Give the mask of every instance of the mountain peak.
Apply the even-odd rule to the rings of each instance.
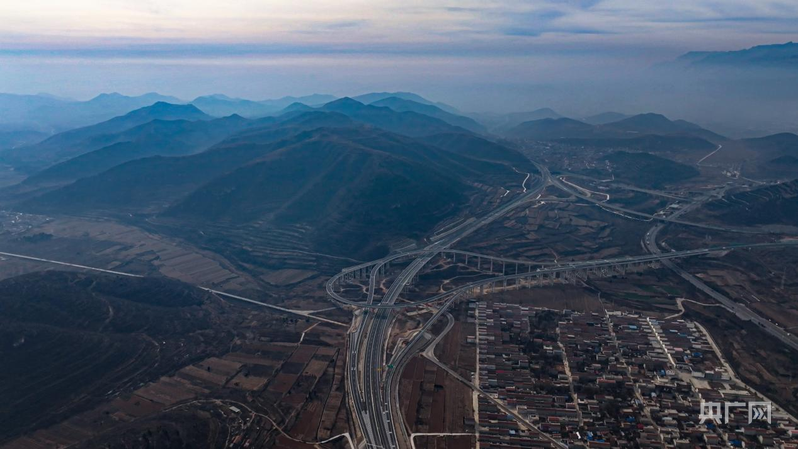
[[[212,118],[206,114],[195,106],[191,104],[175,104],[162,101],[159,101],[151,105],[143,107],[130,112],[116,119],[121,119],[135,117],[149,117],[169,120],[171,119],[204,120]]]
[[[128,97],[117,92],[112,92],[108,93],[101,93],[87,101],[92,102],[99,102],[103,101],[120,99],[124,98],[128,98]]]
[[[360,109],[366,105],[360,102],[349,97],[344,97],[325,104],[323,107],[324,109],[333,111],[352,110]]]
[[[663,126],[670,127],[674,125],[673,121],[663,115],[652,112],[646,112],[646,113],[634,115],[630,117],[613,122],[608,124],[608,126],[619,127],[631,127],[636,131],[649,131],[655,128]]]
[[[282,110],[281,112],[286,113],[284,112],[303,111],[309,111],[313,110],[313,108],[303,103],[299,102],[293,102]]]

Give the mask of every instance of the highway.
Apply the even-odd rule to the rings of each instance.
[[[669,216],[654,215],[629,209],[602,201],[597,200],[582,192],[583,188],[572,188],[554,176],[551,180],[554,185],[562,190],[571,194],[579,198],[596,204],[600,207],[620,212],[629,215],[667,223],[671,223],[712,230],[726,232],[748,234],[770,234],[770,231],[765,231],[749,228],[738,228],[705,224],[681,220],[678,218],[681,214],[673,214]]]
[[[710,287],[698,278],[690,273],[679,267],[670,260],[663,260],[662,263],[692,285],[724,306],[729,310],[736,314],[738,318],[744,321],[750,321],[758,325],[765,331],[793,349],[798,350],[798,338],[772,322],[752,311],[745,305],[737,302]],[[661,251],[657,242],[658,233],[663,229],[665,223],[659,223],[650,229],[646,234],[642,243],[645,248],[653,255],[666,254]],[[672,216],[678,216],[697,207],[712,197],[708,194],[686,207],[674,212]]]
[[[384,384],[383,377],[385,371],[387,347],[391,324],[394,318],[393,306],[403,290],[425,265],[441,251],[505,214],[520,205],[539,195],[549,183],[548,172],[540,171],[546,175],[535,186],[517,198],[478,219],[467,221],[422,250],[414,252],[416,258],[398,275],[382,298],[376,311],[365,314],[361,323],[350,336],[350,357],[353,361],[349,365],[349,374],[352,378],[348,383],[353,397],[352,404],[368,447],[395,448],[400,447],[392,415],[392,396],[390,392],[390,382]],[[370,278],[367,306],[374,308],[374,283]],[[327,292],[334,292],[334,278],[327,282]],[[376,263],[361,264],[358,269],[368,268]],[[379,264],[392,259],[386,258],[376,262]],[[407,447],[407,442],[402,440],[402,447]],[[372,270],[372,274],[376,274],[378,270]],[[358,368],[362,362],[362,369]]]

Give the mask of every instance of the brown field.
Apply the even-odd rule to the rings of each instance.
[[[633,255],[643,253],[638,241],[650,227],[649,223],[629,220],[601,209],[591,203],[564,199],[554,199],[539,203],[532,203],[526,208],[518,208],[506,216],[477,231],[456,245],[457,249],[465,249],[479,253],[534,261],[577,260],[604,258],[620,255]]]
[[[513,304],[519,304],[530,307],[548,308],[560,310],[565,309],[583,312],[596,312],[604,310],[595,291],[576,285],[558,284],[554,286],[538,286],[527,289],[501,291],[484,296],[492,301]]]
[[[407,365],[400,381],[400,407],[404,410],[405,420],[411,432],[462,432],[466,431],[464,420],[473,417],[471,390],[450,376],[431,362],[419,356],[412,359]]]
[[[132,226],[109,221],[67,217],[59,217],[47,222],[38,224],[23,232],[0,236],[4,250],[8,252],[139,274],[152,274],[157,272],[192,284],[216,287],[223,290],[239,291],[257,285],[252,279],[235,269],[227,262],[215,254],[192,247],[188,244],[150,233]],[[41,234],[52,236],[48,241],[27,242],[23,237]]]
[[[416,436],[414,439],[416,449],[468,449],[476,447],[476,438],[473,436]]]
[[[259,390],[268,382],[268,378],[262,377],[252,376],[248,376],[242,372],[240,373],[229,382],[228,386],[239,388],[250,391],[254,391]]]
[[[299,283],[319,273],[310,270],[288,269],[284,269],[282,270],[278,270],[270,271],[260,276],[261,279],[268,283],[276,286],[283,287]]]
[[[228,381],[228,376],[206,370],[197,366],[188,366],[178,371],[178,376],[191,380],[194,379],[218,386],[224,385]]]
[[[269,385],[268,390],[273,391],[279,393],[287,393],[292,387],[297,380],[298,376],[285,373],[279,373],[273,380]]]

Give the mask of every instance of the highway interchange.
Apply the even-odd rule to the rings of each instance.
[[[350,337],[349,360],[348,373],[350,378],[348,382],[354,414],[364,435],[367,447],[398,448],[399,444],[393,420],[391,386],[383,384],[383,377],[390,326],[394,317],[394,311],[391,307],[379,308],[376,312],[365,314]],[[435,255],[482,227],[502,216],[520,204],[538,195],[549,184],[546,176],[520,197],[479,219],[470,221],[426,248],[397,276],[379,303],[387,306],[394,305],[402,290]],[[367,305],[374,301],[374,276],[370,278]],[[333,287],[328,281],[328,292]],[[384,261],[377,261],[376,265],[380,265]],[[362,368],[358,365],[362,359]]]
[[[527,189],[528,176],[524,181],[525,192],[517,198],[481,218],[467,220],[437,237],[437,241],[422,249],[397,253],[378,260],[347,268],[329,280],[326,286],[329,296],[336,302],[360,310],[348,338],[347,383],[351,409],[363,436],[361,447],[376,448],[409,448],[409,440],[398,406],[397,380],[406,362],[428,344],[427,331],[456,299],[475,291],[477,287],[510,281],[523,282],[524,279],[580,270],[597,269],[627,264],[658,262],[673,270],[692,284],[718,301],[742,319],[754,322],[789,346],[798,349],[798,339],[748,309],[706,286],[703,282],[681,269],[672,262],[676,259],[744,248],[796,245],[798,241],[792,240],[771,243],[726,245],[722,247],[683,251],[662,252],[656,244],[657,233],[666,225],[670,223],[728,232],[755,233],[760,231],[693,223],[678,218],[709,199],[712,192],[667,216],[646,214],[606,203],[592,197],[589,191],[574,187],[551,175],[546,167],[536,164],[542,175]],[[534,271],[502,275],[479,280],[428,298],[397,303],[397,299],[428,262],[467,236],[521,205],[539,198],[541,193],[549,185],[606,209],[648,219],[656,223],[640,242],[650,254],[640,256],[556,264],[495,258],[501,260],[540,266]],[[399,309],[444,301],[436,312],[404,347],[399,348],[390,361],[386,360],[391,326]],[[392,261],[412,259],[396,278],[379,301],[375,301],[376,280],[384,267]],[[338,293],[338,288],[357,273],[367,273],[369,282],[366,301],[349,299]]]

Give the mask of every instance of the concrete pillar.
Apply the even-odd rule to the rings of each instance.
[[[478,270],[482,269],[481,268],[481,257],[478,256],[477,269]]]
[[[518,263],[516,263],[515,266],[515,274],[518,274]]]

